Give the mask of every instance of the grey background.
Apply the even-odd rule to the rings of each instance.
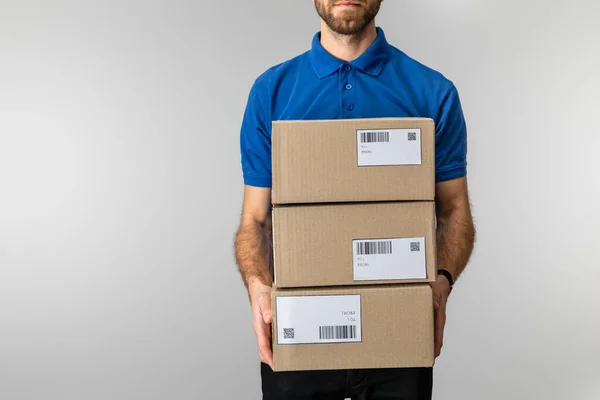
[[[308,49],[319,22],[311,2],[264,0],[231,2],[171,1],[0,1],[0,399],[260,399],[258,361],[247,298],[231,258],[232,239],[240,214],[242,187],[238,147],[239,127],[250,84],[265,69]],[[594,1],[439,0],[407,2],[387,0],[377,21],[394,45],[453,80],[459,89],[469,129],[469,180],[479,238],[471,264],[457,286],[450,303],[444,350],[436,365],[435,399],[600,399],[597,362],[600,355],[598,210],[600,158],[598,128],[600,6]]]

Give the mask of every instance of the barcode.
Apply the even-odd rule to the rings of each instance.
[[[356,325],[349,325],[345,326],[319,326],[319,340],[342,339],[355,339],[357,334],[356,329]]]
[[[410,245],[410,250],[413,251],[420,251],[420,242],[411,242]]]
[[[357,242],[357,255],[387,254],[392,254],[392,241],[376,241],[372,242]]]
[[[408,132],[408,140],[411,141],[416,141],[416,132]]]
[[[295,335],[294,334],[294,328],[283,328],[284,338],[285,339],[294,339]]]
[[[361,132],[361,142],[363,143],[384,142],[389,142],[389,132],[385,131],[387,132]]]

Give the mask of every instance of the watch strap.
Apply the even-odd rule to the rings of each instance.
[[[442,275],[446,277],[448,280],[451,288],[452,288],[454,284],[454,280],[451,273],[448,270],[444,269],[438,269],[437,271],[438,275]]]

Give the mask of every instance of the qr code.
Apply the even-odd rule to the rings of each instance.
[[[408,140],[411,141],[416,141],[416,132],[408,132]]]
[[[420,251],[420,242],[411,242],[410,245],[410,250],[413,251]]]
[[[283,328],[284,338],[285,339],[294,339],[294,328]]]

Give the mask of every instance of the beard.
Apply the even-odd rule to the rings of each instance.
[[[326,24],[332,31],[341,35],[356,35],[362,33],[375,17],[378,13],[383,0],[366,0],[360,1],[360,6],[353,7],[348,10],[337,10],[334,4],[335,0],[315,0],[315,7],[320,17],[324,20]]]

